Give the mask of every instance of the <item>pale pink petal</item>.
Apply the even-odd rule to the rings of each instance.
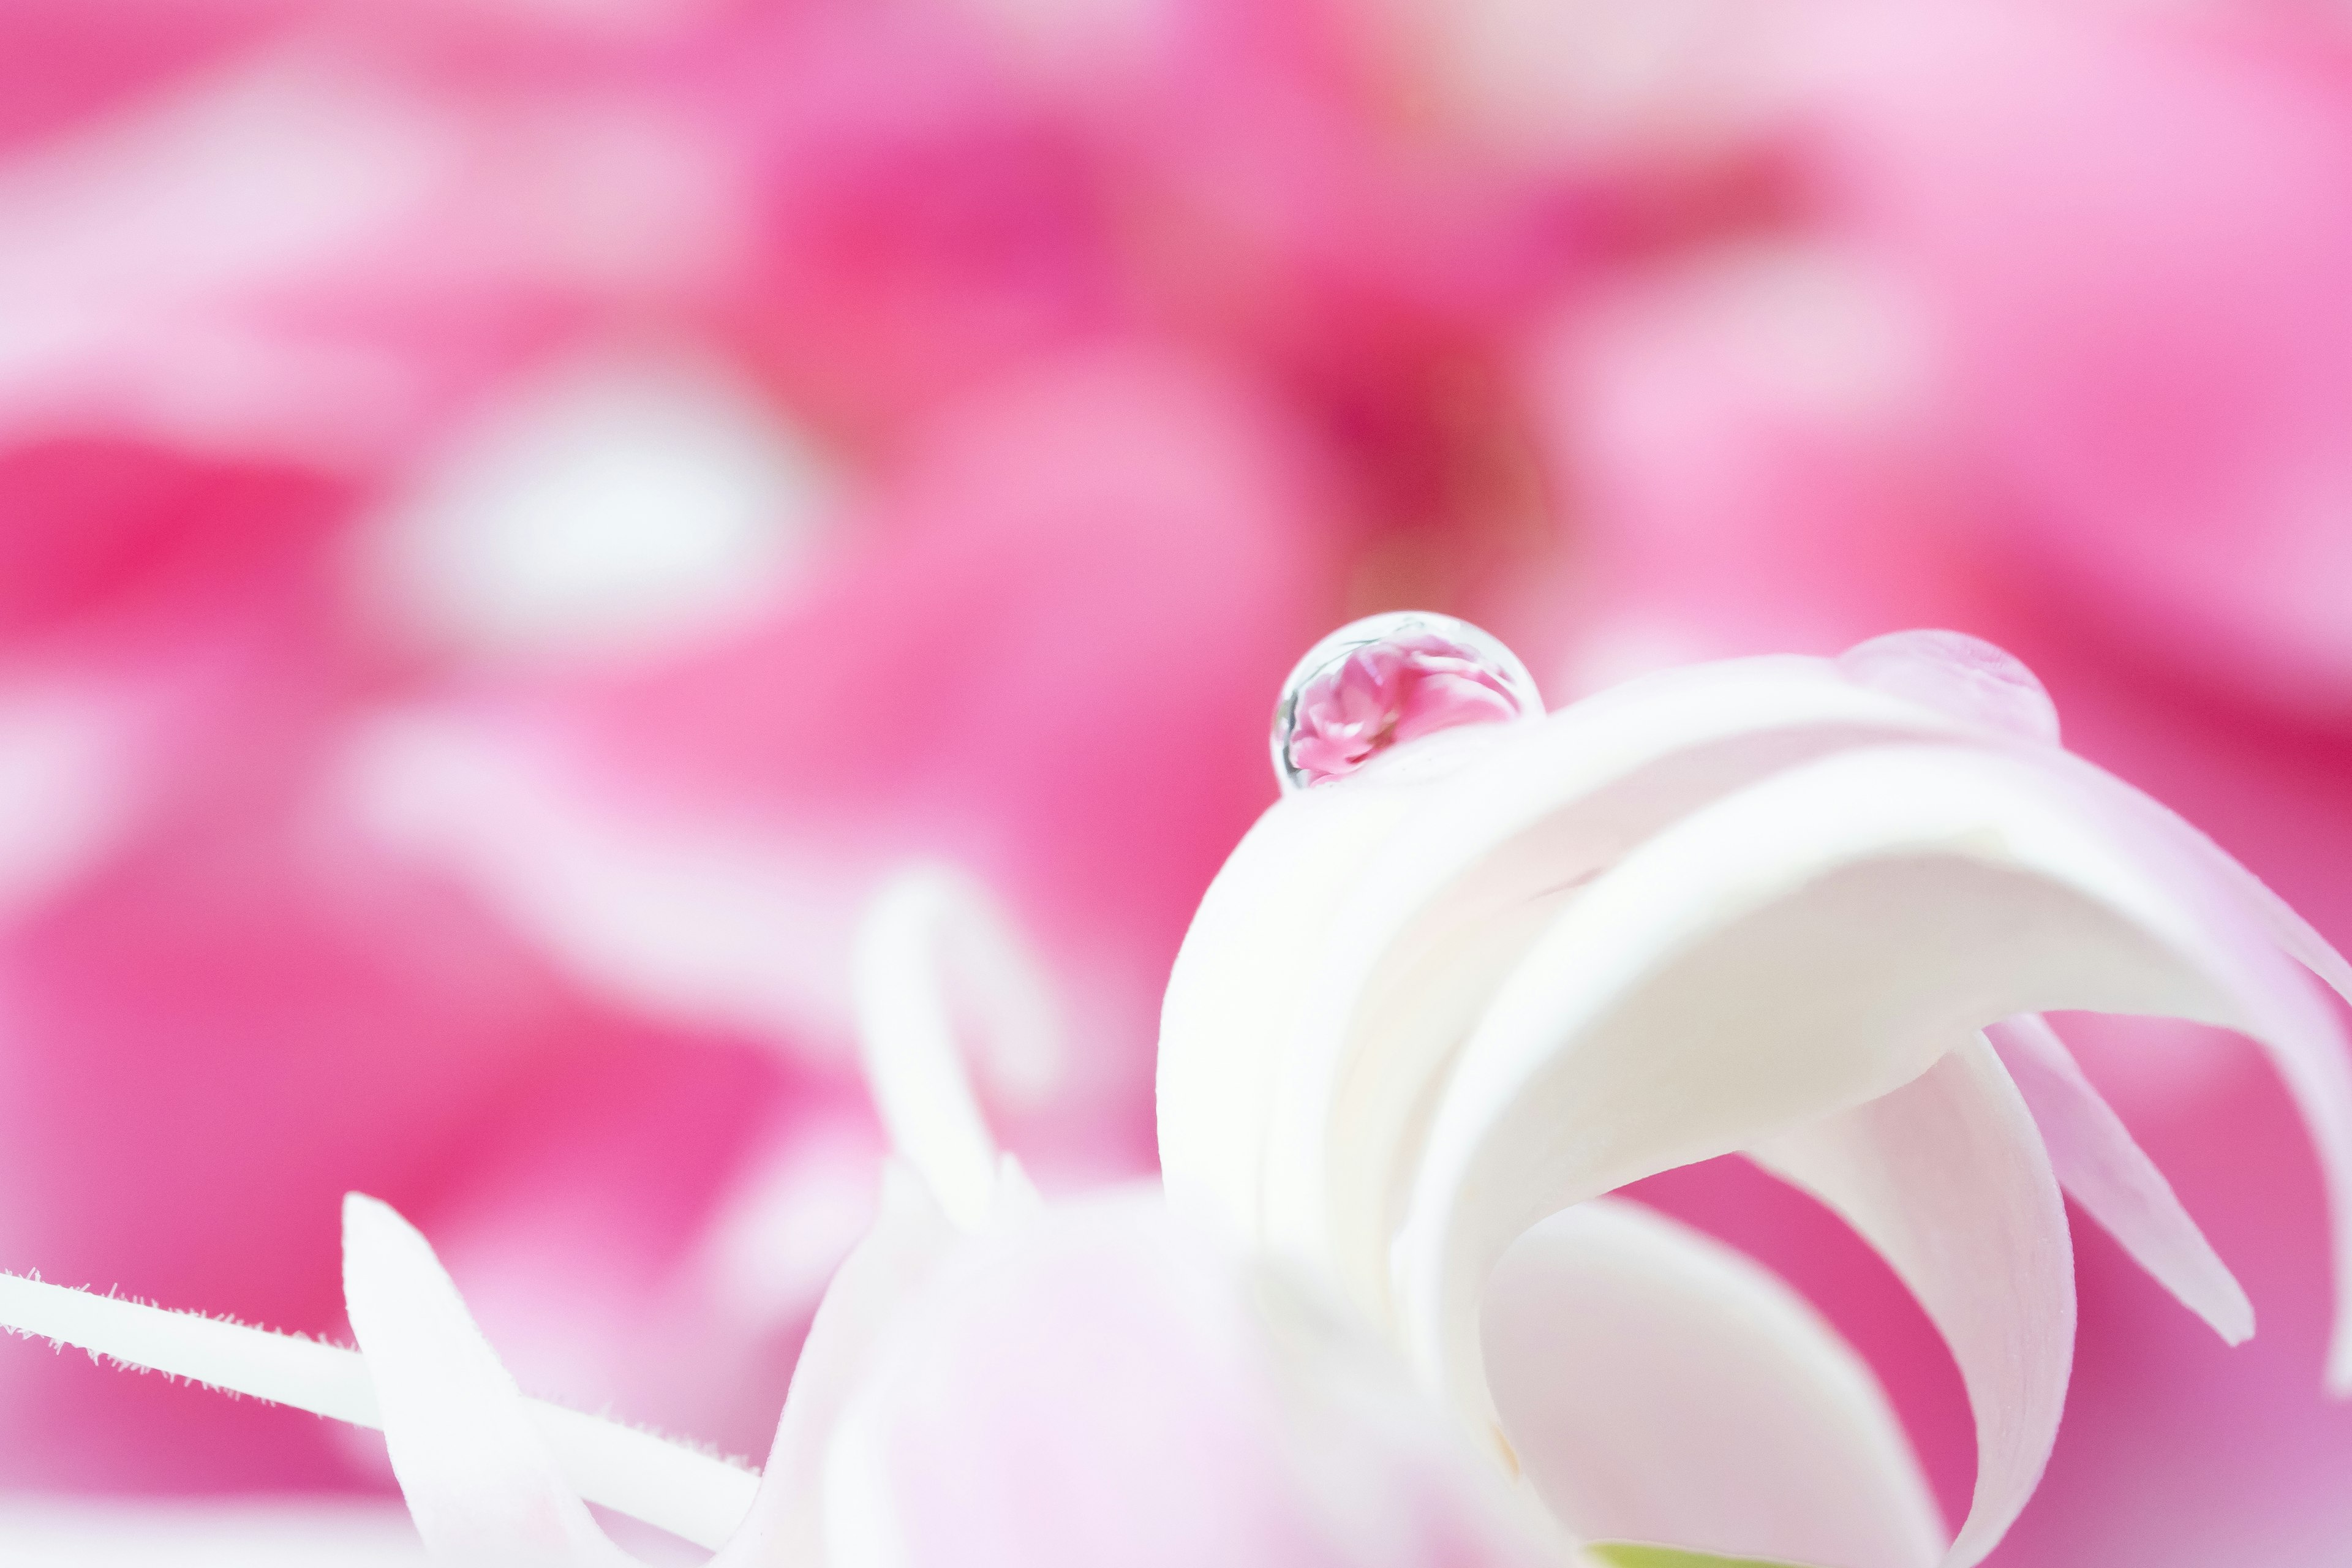
[[[918,1179],[895,1162],[885,1166],[881,1208],[875,1226],[834,1275],[803,1346],[759,1491],[740,1529],[713,1561],[723,1568],[756,1568],[780,1562],[820,1562],[824,1545],[822,1477],[824,1458],[844,1406],[864,1379],[876,1373],[875,1349],[907,1300],[940,1261],[957,1236]]]
[[[2172,1188],[2080,1068],[2054,1029],[2038,1015],[2026,1015],[1994,1025],[1987,1033],[2037,1123],[2060,1185],[2161,1283],[2233,1345],[2253,1333],[2253,1310],[2243,1290],[2177,1198]]]
[[[2062,1200],[2032,1116],[1990,1046],[1979,1038],[1961,1045],[1913,1083],[1870,1103],[1764,1143],[1753,1151],[1759,1162],[1834,1207],[1886,1258],[1936,1322],[1958,1364],[1977,1419],[1978,1475],[1969,1516],[1945,1560],[1953,1568],[1977,1563],[1992,1550],[2031,1496],[2046,1465],[2063,1409],[2073,1352],[2075,1310],[2071,1246]]]
[[[354,1194],[345,1205],[345,1287],[351,1318],[373,1384],[394,1468],[417,1526],[436,1560],[479,1568],[612,1568],[631,1562],[604,1534],[558,1468],[513,1382],[474,1326],[451,1282],[422,1237],[384,1205]]]
[[[1396,1378],[1391,1363],[1284,1275],[1245,1267],[1168,1216],[1156,1194],[1131,1191],[1046,1211],[1032,1223],[976,1239],[943,1266],[877,1352],[875,1376],[845,1410],[826,1470],[827,1561],[840,1568],[1073,1568],[1115,1562],[1130,1568],[1463,1568],[1548,1561],[1494,1478]]]
[[[1860,1357],[1783,1282],[1740,1254],[1639,1205],[1599,1198],[1552,1215],[1516,1241],[1490,1279],[1482,1313],[1482,1342],[1504,1428],[1524,1472],[1553,1514],[1581,1539],[1646,1541],[1856,1568],[1928,1568],[1941,1558],[1948,1533],[1885,1393]]]
[[[2238,1026],[2263,1048],[2290,1092],[2315,1146],[2327,1194],[2335,1287],[2335,1312],[2326,1376],[2329,1390],[2340,1396],[2352,1394],[2352,1043],[2338,1011],[2320,994],[2320,982],[2352,1002],[2352,964],[2255,876],[2179,816],[2089,764],[2060,755],[2068,781],[2141,839],[2141,852],[2184,894],[2198,900],[2212,927],[2231,948],[2236,963],[2252,977],[2254,1008]]]

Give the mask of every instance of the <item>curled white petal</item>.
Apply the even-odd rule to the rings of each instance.
[[[2092,1218],[2109,1231],[2139,1264],[2230,1343],[2241,1343],[2253,1333],[2254,1311],[2244,1291],[2182,1205],[2164,1177],[2079,1068],[2054,1029],[2038,1015],[2027,1015],[1992,1026],[1988,1035],[2032,1115],[2061,1185]]]
[[[2058,1188],[2027,1107],[1988,1044],[1977,1037],[1953,1050],[1927,1073],[1893,1093],[1766,1142],[1752,1152],[1759,1163],[1822,1199],[1880,1252],[1926,1310],[1954,1354],[1975,1416],[1979,1464],[1969,1514],[1944,1561],[1952,1568],[1970,1568],[1996,1544],[2029,1500],[2046,1465],[2062,1415],[2071,1367],[2075,1315],[2071,1242]]]
[[[1205,897],[1171,974],[1162,1022],[1159,1094],[1162,1163],[1172,1198],[1209,1208],[1279,1247],[1337,1263],[1327,1237],[1368,1238],[1381,1218],[1354,1206],[1386,1182],[1420,1125],[1431,1081],[1442,1072],[1504,953],[1502,931],[1466,940],[1465,924],[1492,920],[1524,946],[1528,905],[1570,890],[1673,819],[1759,776],[1866,738],[1963,738],[1978,732],[1958,719],[1845,680],[1824,660],[1777,657],[1657,673],[1502,733],[1450,774],[1393,782],[1370,770],[1339,787],[1290,796],[1271,810],[1238,848]]]
[[[2338,1397],[2352,1396],[2352,1075],[2345,1031],[2336,1012],[2275,963],[2266,988],[2264,1016],[2247,1031],[2269,1053],[2313,1140],[2327,1194],[2336,1308],[2326,1374],[2328,1390]],[[2120,820],[2143,831],[2147,853],[2174,857],[2177,875],[2191,882],[2222,919],[2239,928],[2247,963],[2258,964],[2270,958],[2272,946],[2352,1005],[2352,963],[2260,879],[2179,816],[2081,760],[2055,752],[2054,761],[2071,783]]]
[[[1339,787],[1295,795],[1266,813],[1206,892],[1170,979],[1160,1037],[1160,1157],[1172,1199],[1219,1212],[1247,1233],[1342,1268],[1349,1246],[1375,1242],[1385,1216],[1363,1205],[1408,1156],[1437,1080],[1495,978],[1530,937],[1531,906],[1570,890],[1675,817],[1761,775],[1867,738],[1968,738],[1973,725],[1853,683],[1817,658],[1759,658],[1649,675],[1529,724],[1495,732],[1452,773],[1385,778],[1375,768]]]
[[[799,1354],[761,1489],[742,1531],[714,1560],[713,1568],[765,1568],[777,1563],[825,1563],[824,1461],[843,1411],[861,1381],[872,1373],[875,1349],[902,1307],[946,1255],[959,1232],[942,1216],[925,1184],[895,1163],[885,1167],[880,1209],[874,1226],[843,1263],[825,1293]]]
[[[1759,1553],[1850,1568],[1928,1568],[1942,1557],[1948,1532],[1903,1430],[1874,1377],[1850,1347],[1786,1285],[1741,1254],[1637,1205],[1600,1198],[1552,1215],[1518,1238],[1498,1266],[1482,1310],[1482,1338],[1506,1431],[1525,1474],[1552,1513],[1580,1538],[1663,1541],[1710,1551]]]
[[[2140,917],[2168,906],[2166,946],[2184,935],[2208,963],[2183,1013],[2228,1019],[2272,1051],[2318,1145],[2336,1226],[2340,1317],[2330,1381],[2352,1387],[2352,1084],[2340,1026],[2294,977],[2281,948],[2352,996],[2352,968],[2245,870],[2146,796],[2046,743],[1856,682],[1827,660],[1771,658],[1664,672],[1560,711],[1444,775],[1379,786],[1370,777],[1279,805],[1255,828],[1204,900],[1172,977],[1163,1025],[1160,1088],[1162,1154],[1172,1196],[1219,1211],[1246,1234],[1336,1269],[1375,1310],[1387,1301],[1397,1193],[1424,1158],[1432,1095],[1457,1073],[1462,1043],[1498,993],[1501,974],[1526,968],[1534,935],[1563,909],[1589,901],[1589,883],[1690,814],[1814,760],[1901,741],[1935,741],[1962,771],[2004,754],[2022,768],[2019,787],[2070,819],[2053,844],[2082,829],[2150,900],[2132,898]],[[2171,1003],[2140,994],[2129,1007],[2161,1012]],[[1716,868],[1693,864],[1691,886],[1707,886]]]
[[[2009,1013],[2049,1006],[2162,1013],[2236,1026],[2246,1016],[2242,986],[2189,911],[2011,758],[1931,747],[1852,750],[1774,776],[1691,815],[1632,851],[1569,904],[1497,994],[1445,1082],[1396,1237],[1394,1301],[1413,1354],[1475,1414],[1479,1382],[1468,1325],[1486,1271],[1513,1237],[1547,1213],[1657,1170],[1737,1150],[1808,1120],[1884,1094],[1922,1073],[1955,1040]]]
[[[1318,941],[1339,918],[1365,867],[1420,802],[1419,792],[1386,789],[1376,773],[1352,779],[1348,788],[1302,792],[1268,813],[1235,849],[1204,897],[1176,962],[1163,1004],[1157,1091],[1162,1173],[1172,1202],[1258,1235],[1262,1178],[1280,1045],[1315,1026],[1305,1012]]]

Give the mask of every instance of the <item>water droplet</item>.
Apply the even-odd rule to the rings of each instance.
[[[1355,621],[1323,639],[1292,669],[1276,705],[1271,742],[1276,771],[1286,794],[1349,775],[1383,752],[1426,735],[1465,725],[1509,721],[1539,716],[1543,710],[1532,679],[1523,663],[1494,637],[1458,618],[1428,612],[1391,612]]]
[[[1850,679],[1986,727],[2055,744],[2060,738],[2056,707],[2040,679],[2019,659],[1991,643],[1958,632],[1919,630],[1890,634],[1861,643],[1838,657],[1836,666]]]

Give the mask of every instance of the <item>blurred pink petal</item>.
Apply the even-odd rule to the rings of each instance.
[[[1988,588],[1974,563],[1948,454],[1930,327],[1905,277],[1823,237],[1730,246],[1636,273],[1567,310],[1528,345],[1527,375],[1550,469],[1590,534],[1579,563],[1591,580],[1560,589],[1593,623],[1582,643],[1580,688],[1696,658],[1789,649],[1828,652],[1904,625],[1981,626]]]
[[[693,1156],[582,1157],[581,1171],[633,1174],[625,1214],[648,1215],[640,1258],[674,1258],[745,1145],[762,1132],[782,1086],[757,1053],[694,1047],[579,998],[464,895],[375,849],[332,798],[332,764],[354,714],[386,689],[378,650],[348,638],[336,616],[349,485],[290,465],[199,458],[105,441],[22,447],[5,461],[19,500],[0,616],[26,689],[83,703],[100,777],[50,827],[59,850],[93,834],[51,871],[39,901],[12,909],[0,949],[12,1096],[28,1121],[9,1145],[5,1227],[12,1252],[60,1276],[253,1312],[315,1332],[333,1330],[340,1311],[329,1270],[290,1258],[263,1226],[314,1237],[336,1193],[363,1184],[437,1216],[473,1207],[560,1140],[545,1134],[607,1079],[632,1116],[666,1105],[694,1131]],[[142,1479],[179,1486],[334,1484],[351,1472],[316,1427],[257,1422],[242,1407],[207,1410],[154,1384],[91,1377],[72,1363],[37,1361],[10,1368],[0,1439],[21,1482]],[[590,1252],[631,1251],[640,1227],[603,1214]],[[564,1233],[540,1203],[530,1216],[551,1252]]]
[[[1505,606],[1528,651],[1579,688],[1693,654],[1838,647],[1905,623],[1962,626],[2019,646],[2066,699],[2070,742],[2179,805],[2334,934],[2348,927],[2343,528],[2352,335],[2341,34],[2295,8],[1863,7],[1830,3],[1054,5],[357,5],[325,15],[233,0],[80,14],[38,0],[0,17],[0,798],[44,814],[0,848],[0,1067],[21,1110],[0,1231],[53,1271],[331,1331],[332,1282],[302,1247],[344,1185],[384,1191],[425,1222],[527,1381],[755,1440],[824,1265],[858,1215],[874,1132],[845,1077],[843,915],[881,864],[912,849],[978,870],[1038,926],[1086,1042],[1062,1093],[1011,1114],[1012,1141],[1075,1175],[1143,1163],[1150,1006],[1192,900],[1269,790],[1250,745],[1284,656],[1345,615],[1414,598]],[[590,345],[652,339],[781,397],[875,482],[805,605],[635,676],[602,665],[556,694],[474,631],[545,622],[510,578],[459,567],[446,625],[383,630],[352,591],[348,535],[467,457],[467,430]],[[2324,1323],[2320,1194],[2285,1112],[2218,1052],[2148,1031],[2090,1064],[2219,1231],[2264,1306],[2264,1342],[2225,1365],[2090,1238],[2083,1392],[2040,1509],[2059,1561],[2332,1560],[2325,1457],[2352,1451],[2306,1385]],[[352,1471],[307,1425],[44,1357],[11,1373],[0,1450],[22,1480],[334,1484]],[[1818,755],[1823,733],[1766,729],[1619,791],[1624,820],[1579,839],[1578,877],[1754,768]],[[1541,922],[1485,910],[1463,954],[1411,969],[1439,1002],[1398,1025],[1438,1040]],[[352,784],[411,718],[446,746],[406,837]],[[2333,1022],[2291,998],[2272,1012],[2307,1110],[2326,1107]],[[563,459],[605,494],[611,453],[656,417],[640,407]],[[2265,942],[2225,879],[2210,907]],[[2259,955],[2246,962],[2278,999],[2301,983]],[[1125,376],[1068,368],[1117,342]]]
[[[1200,368],[1142,354],[1061,364],[979,399],[937,429],[858,531],[859,542],[791,605],[719,644],[628,673],[528,689],[472,706],[491,757],[549,757],[516,790],[448,795],[454,809],[424,842],[598,985],[701,1016],[754,995],[812,1022],[845,1023],[841,967],[810,960],[839,937],[807,890],[855,889],[885,865],[924,854],[963,868],[1003,894],[1062,974],[1092,977],[1071,1000],[1073,1034],[1096,1043],[1074,1057],[1058,1104],[1081,1113],[1009,1110],[1013,1146],[1046,1129],[1091,1167],[1130,1170],[1145,1156],[1149,1023],[1167,954],[1223,847],[1272,790],[1255,741],[1287,660],[1317,619],[1333,542],[1318,472],[1289,429],[1244,390]],[[714,888],[719,872],[777,918],[682,944],[656,922],[603,926],[583,944],[572,910],[504,900],[530,883],[500,868],[514,851],[575,820],[559,852],[583,876],[631,864],[637,887]],[[788,918],[809,927],[802,952],[776,954],[774,931]],[[778,995],[777,975],[805,968],[816,982],[797,995]]]
[[[2339,282],[2352,264],[2352,215],[2326,195],[2352,181],[2352,100],[2342,89],[2341,37],[2318,18],[2284,10],[2161,16],[2097,7],[1933,6],[1895,24],[1832,9],[1822,52],[1834,65],[1819,103],[1823,177],[1832,210],[1929,289],[1949,344],[1957,396],[1988,477],[2010,492],[2007,542],[2106,631],[2150,659],[2231,681],[2257,698],[2341,716],[2352,684],[2352,647],[2335,606],[2352,562],[2338,518],[2352,487],[2352,454],[2340,434],[2352,403],[2352,304]]]
[[[985,385],[990,379],[1106,336],[1124,316],[1114,200],[1089,146],[1003,76],[986,37],[944,6],[912,9],[819,4],[747,14],[699,38],[690,92],[740,168],[743,223],[754,262],[729,306],[733,331],[772,363],[801,404],[855,437],[884,437],[914,417]]]
[[[102,17],[68,0],[23,0],[0,19],[0,144],[51,134],[128,95],[152,90],[161,82],[236,45],[282,20],[289,7],[281,0],[208,0],[117,7]]]

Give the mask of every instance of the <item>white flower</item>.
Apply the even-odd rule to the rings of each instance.
[[[1831,660],[1754,659],[1652,676],[1540,720],[1443,731],[1277,804],[1236,851],[1206,898],[1171,978],[1162,1036],[1160,1121],[1171,1212],[1149,1190],[1044,1205],[990,1135],[968,1084],[943,949],[975,957],[992,1037],[1020,1046],[1050,1010],[1020,951],[967,885],[919,873],[890,889],[866,922],[856,973],[869,1079],[896,1149],[877,1226],[839,1271],[807,1341],[763,1478],[646,1432],[525,1399],[501,1368],[421,1236],[368,1198],[346,1204],[344,1280],[356,1352],[1,1277],[0,1324],[383,1429],[418,1528],[437,1558],[465,1563],[622,1564],[583,1498],[718,1549],[721,1568],[1346,1563],[1353,1568],[1697,1561],[1628,1540],[1855,1568],[1974,1563],[2000,1538],[2039,1479],[2064,1400],[2075,1310],[2062,1186],[2226,1339],[2252,1331],[2247,1299],[2039,1014],[2052,1008],[2171,1014],[2241,1030],[2272,1051],[2312,1127],[2328,1184],[2342,1279],[2352,1177],[2352,1075],[2332,1009],[2296,960],[2352,993],[2352,970],[2244,871],[2168,813],[2057,747],[2055,721],[2031,676],[1982,644],[1918,633]],[[1957,1538],[1946,1528],[1886,1398],[1859,1358],[1785,1285],[1726,1247],[1606,1193],[1640,1176],[1737,1150],[1823,1200],[1884,1255],[1949,1342],[1978,1418],[1978,1487]],[[2352,1384],[2341,1291],[2330,1384]]]
[[[2352,994],[2352,969],[2249,873],[2157,804],[2062,749],[2040,683],[1997,649],[1949,634],[1916,633],[1867,644],[1837,660],[1775,657],[1681,668],[1628,683],[1534,722],[1448,731],[1269,810],[1206,896],[1171,980],[1160,1065],[1161,1155],[1171,1198],[1334,1280],[1579,1537],[1632,1536],[1846,1564],[1976,1563],[2001,1538],[2040,1479],[2063,1405],[2075,1309],[2061,1185],[2228,1340],[2252,1331],[2245,1296],[2038,1014],[2061,1009],[2176,1016],[2241,1031],[2270,1051],[2313,1131],[2329,1191],[2339,1295],[2329,1386],[2352,1389],[2346,1272],[2352,1248],[2352,1076],[2337,1020],[2303,964]],[[1952,1348],[1976,1415],[1979,1463],[1971,1512],[1948,1550],[1910,1465],[1875,1489],[1854,1485],[1842,1449],[1806,1469],[1785,1451],[1792,1418],[1873,1447],[1885,1405],[1853,1378],[1788,1376],[1814,1350],[1761,1345],[1747,1369],[1709,1355],[1710,1389],[1678,1387],[1679,1343],[1636,1318],[1610,1333],[1552,1331],[1591,1317],[1548,1254],[1588,1245],[1573,1207],[1657,1171],[1739,1151],[1838,1210],[1909,1285]],[[1721,1330],[1781,1316],[1770,1288],[1728,1266],[1718,1271]],[[1630,1228],[1611,1268],[1654,1292],[1694,1268],[1660,1237],[1642,1263]],[[1812,1407],[1793,1416],[1784,1396],[1808,1386]]]

